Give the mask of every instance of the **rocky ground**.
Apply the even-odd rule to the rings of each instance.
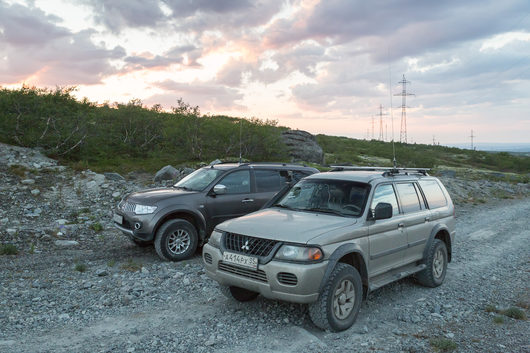
[[[529,314],[530,233],[529,228],[530,201],[528,185],[484,180],[467,180],[450,174],[442,177],[457,204],[457,239],[454,248],[454,260],[449,266],[446,283],[435,289],[421,287],[412,279],[406,279],[373,292],[363,304],[356,324],[349,330],[339,333],[321,332],[313,326],[304,306],[268,300],[261,298],[249,303],[239,303],[228,300],[219,293],[216,283],[205,277],[200,256],[178,263],[161,262],[152,248],[138,248],[111,226],[112,209],[125,193],[152,185],[150,178],[72,171],[43,156],[35,150],[0,145],[0,249],[5,253],[17,249],[18,255],[0,255],[0,352],[195,352],[302,351],[339,352],[348,351],[427,352],[453,349],[458,352],[530,352],[529,321],[509,317]]]

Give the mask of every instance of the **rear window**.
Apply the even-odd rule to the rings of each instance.
[[[447,202],[446,198],[440,186],[436,180],[420,180],[419,183],[425,195],[429,208],[432,209],[446,206]]]
[[[254,170],[256,183],[257,192],[262,192],[279,191],[284,184],[284,179],[283,181],[278,170]]]
[[[418,196],[415,188],[413,183],[400,183],[396,185],[397,189],[401,203],[402,208],[404,213],[410,213],[420,211],[421,209]]]

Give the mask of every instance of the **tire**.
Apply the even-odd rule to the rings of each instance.
[[[131,238],[128,239],[132,240],[130,241],[139,247],[147,247],[153,244],[152,243],[152,242],[147,241],[143,241]]]
[[[416,274],[416,278],[420,284],[429,287],[436,287],[441,285],[445,279],[448,261],[447,248],[444,242],[438,239],[434,239],[428,251],[426,261],[425,263],[427,267],[423,270]]]
[[[174,219],[166,222],[158,229],[154,241],[155,249],[160,258],[169,261],[180,261],[191,257],[196,251],[198,243],[198,234],[194,226],[188,221],[181,219]]]
[[[351,327],[355,321],[359,312],[362,300],[363,292],[362,281],[357,269],[350,265],[343,263],[337,263],[316,302],[309,305],[309,314],[312,321],[316,326],[324,330],[337,331],[342,331]]]
[[[241,302],[245,302],[253,300],[258,296],[258,293],[245,289],[238,287],[232,286],[228,286],[220,285],[220,290],[223,295],[230,299],[234,299]]]

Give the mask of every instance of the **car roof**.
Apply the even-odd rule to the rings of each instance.
[[[342,171],[332,171],[314,174],[307,177],[304,179],[320,179],[343,180],[360,182],[365,183],[370,183],[373,181],[388,181],[411,180],[416,180],[427,177],[431,178],[433,177],[416,174],[390,174],[380,171],[358,171],[344,170]]]

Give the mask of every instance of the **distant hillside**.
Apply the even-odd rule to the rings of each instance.
[[[40,147],[46,154],[78,169],[91,169],[95,171],[120,171],[142,170],[152,172],[167,164],[192,166],[219,158],[237,160],[240,148],[244,159],[256,161],[290,161],[288,147],[282,142],[281,135],[288,128],[279,126],[276,121],[249,120],[223,116],[201,115],[198,107],[193,107],[180,100],[176,100],[176,106],[170,112],[162,111],[159,105],[148,108],[136,99],[124,105],[119,103],[99,105],[85,100],[80,101],[72,97],[72,88],[51,90],[23,87],[15,90],[0,89],[0,142],[27,147]],[[530,173],[530,157],[502,153],[492,153],[439,146],[395,143],[395,149],[399,166],[416,167],[431,167],[438,166],[479,168],[496,171],[525,174]],[[324,151],[324,165],[345,164],[390,166],[392,158],[392,144],[387,142],[359,140],[343,137],[319,135],[315,139]]]

